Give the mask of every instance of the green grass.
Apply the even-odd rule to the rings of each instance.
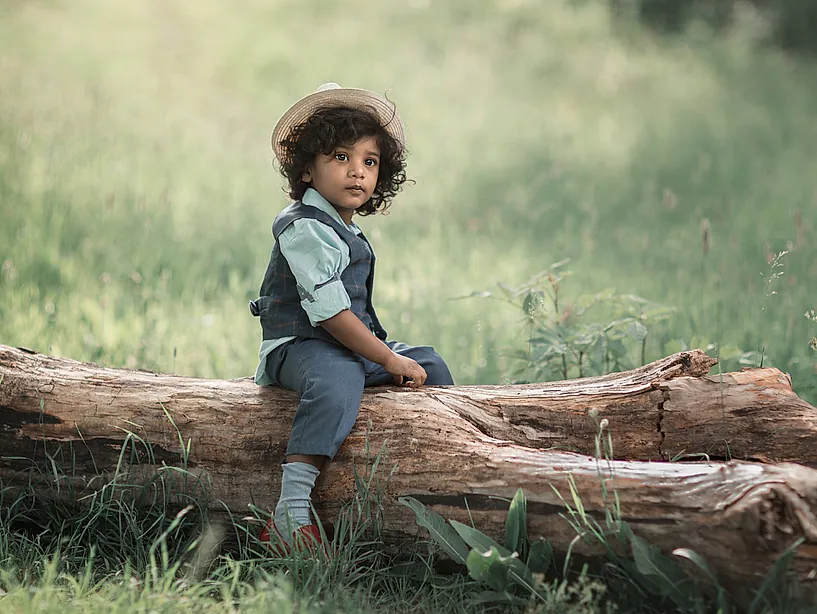
[[[491,610],[476,603],[480,586],[459,569],[444,574],[437,570],[438,549],[430,543],[405,544],[399,555],[383,547],[381,498],[388,483],[382,452],[364,472],[355,474],[357,488],[353,499],[344,504],[335,520],[333,539],[326,538],[326,557],[298,551],[285,557],[273,555],[258,540],[259,527],[270,516],[257,508],[245,519],[230,514],[214,517],[207,488],[187,472],[184,453],[177,464],[164,466],[141,482],[133,479],[136,448],[150,456],[150,443],[128,435],[123,442],[120,461],[110,474],[96,477],[79,492],[72,478],[70,453],[60,460],[56,448],[43,455],[44,465],[32,464],[28,486],[0,484],[0,610],[21,613],[62,610],[69,612],[304,612],[317,614],[324,612],[481,612]],[[576,582],[541,583],[531,612],[594,612],[604,594],[603,585],[581,576]]]
[[[604,521],[587,514],[572,480],[567,493],[556,492],[564,507],[562,517],[576,533],[575,542],[586,541],[604,557],[603,565],[574,562],[570,549],[556,554],[545,536],[528,536],[526,495],[520,488],[509,503],[502,545],[471,525],[450,521],[408,496],[399,501],[415,513],[421,536],[428,532],[429,540],[402,544],[398,551],[384,544],[382,500],[390,479],[384,447],[373,462],[355,470],[355,495],[340,507],[331,539],[323,533],[327,555],[296,551],[284,557],[272,554],[258,539],[259,528],[270,516],[252,506],[248,518],[218,513],[205,485],[187,471],[185,455],[138,480],[137,452],[151,457],[151,443],[127,434],[116,467],[79,488],[73,479],[71,453],[43,441],[42,465],[32,461],[28,484],[0,485],[0,610],[23,614],[61,610],[69,612],[350,612],[429,613],[586,614],[600,612],[659,614],[680,611],[692,614],[748,612],[752,614],[809,612],[801,585],[787,576],[788,565],[804,538],[796,539],[753,590],[741,611],[702,557],[687,548],[664,554],[636,534],[622,517],[616,492],[607,490],[607,474],[600,468],[599,485],[606,504]],[[611,440],[602,419],[595,438],[597,459],[611,459]],[[704,573],[690,575],[680,563],[683,558]]]

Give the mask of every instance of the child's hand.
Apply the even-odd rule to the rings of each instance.
[[[383,364],[384,369],[390,373],[394,378],[395,382],[399,385],[407,386],[413,388],[418,388],[423,385],[427,377],[426,371],[415,361],[407,357],[392,352],[392,355],[388,361]]]

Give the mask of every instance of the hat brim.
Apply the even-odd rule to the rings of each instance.
[[[299,100],[287,110],[277,123],[271,135],[271,144],[276,157],[282,164],[285,160],[285,156],[281,141],[286,138],[294,127],[304,122],[320,108],[333,107],[367,108],[375,111],[381,124],[387,133],[394,138],[401,148],[405,148],[405,137],[403,124],[395,105],[383,97],[373,92],[367,90],[351,88],[335,88],[313,93]]]

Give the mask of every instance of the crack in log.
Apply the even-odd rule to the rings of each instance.
[[[656,429],[660,437],[658,444],[658,454],[660,459],[667,460],[667,458],[663,450],[663,445],[667,434],[663,430],[662,424],[664,417],[664,404],[670,400],[670,396],[669,389],[665,386],[659,388],[662,394],[662,400],[657,404],[658,414]]]
[[[587,395],[596,396],[610,394],[621,396],[640,394],[650,388],[655,388],[662,383],[681,377],[703,377],[717,361],[700,350],[679,353],[630,371],[609,373],[605,375],[570,380],[543,382],[515,385],[510,389],[506,386],[491,385],[467,387],[467,393],[457,391],[450,394],[467,394],[469,401],[483,397],[490,398],[502,403],[512,402],[516,400],[569,398]]]
[[[0,405],[0,427],[15,429],[20,429],[23,425],[34,424],[61,424],[64,422],[57,417],[43,412],[38,412],[20,411],[6,405]]]
[[[491,411],[486,411],[485,404],[495,411],[499,411],[499,407],[494,406],[487,402],[474,399],[469,399],[469,406],[481,410],[485,413],[486,417],[493,417],[495,424],[492,425],[490,420],[480,420],[474,415],[472,411],[466,411],[460,407],[461,404],[456,398],[444,393],[426,391],[427,395],[439,403],[444,407],[475,428],[483,435],[495,440],[506,441],[511,441],[503,438],[499,433],[491,433],[491,427],[502,429],[512,426],[502,423],[500,418],[491,416]]]
[[[46,473],[51,472],[50,459],[55,459],[59,466],[78,472],[95,472],[98,466],[116,466],[123,449],[124,440],[105,437],[84,437],[79,440],[43,437],[19,437],[0,429],[0,448],[4,452],[0,458],[0,468],[27,470],[40,464],[47,468]],[[139,465],[155,465],[180,466],[182,454],[153,443],[146,445],[132,441],[126,445],[130,448],[125,454],[124,459],[131,467]],[[193,468],[199,464],[188,457],[186,467]]]

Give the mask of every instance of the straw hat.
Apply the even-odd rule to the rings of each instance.
[[[318,109],[328,107],[344,107],[359,108],[366,107],[375,111],[386,132],[395,139],[401,147],[405,147],[404,127],[395,105],[379,94],[363,89],[343,88],[336,83],[329,82],[322,85],[313,93],[304,97],[291,106],[278,121],[272,133],[271,142],[275,155],[279,162],[283,161],[284,151],[279,142],[287,137],[292,128],[305,121]]]

